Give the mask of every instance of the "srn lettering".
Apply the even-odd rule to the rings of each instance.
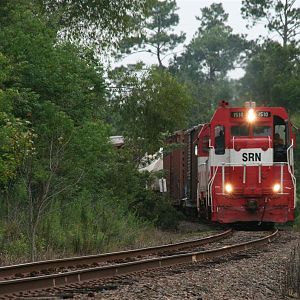
[[[261,162],[261,153],[243,153],[242,156],[242,161],[245,162]]]

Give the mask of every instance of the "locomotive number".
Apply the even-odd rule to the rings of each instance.
[[[256,114],[257,117],[260,118],[267,118],[271,117],[271,112],[265,111],[257,111]],[[240,118],[244,118],[244,112],[242,111],[238,111],[234,112],[231,112],[231,118],[239,119]]]
[[[231,118],[243,118],[244,116],[244,112],[239,111],[237,112],[231,112]]]
[[[271,116],[271,113],[266,111],[258,111],[257,113],[257,117],[262,118],[267,118]]]
[[[242,161],[245,162],[257,162],[255,161],[261,162],[261,153],[243,153],[242,156]]]

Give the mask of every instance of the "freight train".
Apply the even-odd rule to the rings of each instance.
[[[163,166],[165,173],[168,193],[176,205],[187,208],[196,208],[199,215],[214,222],[223,223],[250,222],[275,223],[283,223],[294,220],[294,214],[296,203],[296,180],[294,174],[294,164],[293,151],[295,147],[295,136],[291,122],[285,109],[281,107],[256,107],[255,102],[246,102],[244,107],[230,107],[227,102],[222,101],[212,117],[210,123],[198,125],[188,130],[178,131],[168,138],[167,144],[179,145],[172,150],[166,151],[163,158]]]

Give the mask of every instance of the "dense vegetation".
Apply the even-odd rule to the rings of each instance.
[[[0,2],[0,198],[0,251],[6,259],[36,259],[43,256],[87,253],[107,250],[130,245],[148,229],[154,226],[165,228],[177,227],[178,215],[165,198],[147,189],[152,180],[150,175],[138,173],[138,166],[145,153],[153,153],[161,146],[165,135],[175,130],[208,120],[221,98],[238,104],[239,99],[251,99],[271,105],[283,105],[290,111],[296,124],[300,125],[298,113],[300,109],[300,54],[298,33],[300,27],[299,10],[293,7],[293,1],[267,1],[243,0],[243,16],[253,22],[268,17],[268,29],[278,33],[283,42],[272,40],[248,41],[245,36],[235,34],[227,23],[228,17],[221,4],[214,4],[201,10],[198,15],[199,27],[183,53],[172,58],[168,65],[164,59],[171,56],[176,46],[184,41],[185,33],[176,34],[172,31],[179,21],[175,0],[111,1],[107,1],[5,0]],[[143,63],[115,68],[104,68],[102,61],[109,56],[124,57],[134,51],[153,53],[157,59],[157,65],[148,66]],[[126,136],[126,146],[121,150],[114,149],[108,137],[115,134]],[[227,73],[238,66],[245,66],[245,76],[239,81],[230,80]],[[284,24],[279,23],[278,19],[287,20]]]

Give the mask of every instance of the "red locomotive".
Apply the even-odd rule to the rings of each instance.
[[[286,110],[281,107],[255,107],[255,102],[246,102],[245,107],[235,108],[229,107],[228,103],[223,101],[218,108],[212,118],[210,123],[197,126],[189,130],[175,133],[168,142],[184,145],[164,156],[164,167],[166,174],[168,192],[177,204],[187,207],[197,207],[199,214],[213,221],[221,223],[249,222],[254,221],[283,223],[294,220],[294,215],[296,196],[296,180],[294,174],[293,148],[295,147],[295,137]]]

